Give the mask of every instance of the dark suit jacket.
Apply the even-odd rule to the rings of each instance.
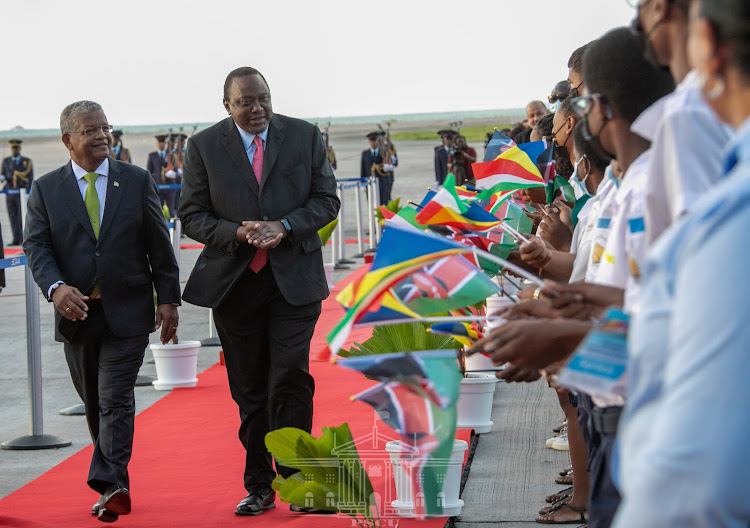
[[[206,244],[196,263],[184,291],[183,299],[193,304],[216,308],[246,271],[255,251],[253,246],[235,243],[236,230],[244,220],[289,220],[293,235],[282,240],[279,246],[268,251],[268,260],[281,293],[290,304],[298,306],[322,300],[328,295],[318,230],[337,218],[340,203],[336,195],[336,182],[326,156],[325,146],[319,128],[304,121],[274,114],[270,122],[264,158],[262,178],[259,187],[234,121],[231,116],[190,138],[185,158],[179,214],[184,231],[189,237]]]
[[[448,151],[441,145],[435,149],[435,175],[436,181],[440,185],[442,185],[448,172]]]
[[[34,182],[29,196],[23,247],[35,280],[46,297],[49,286],[61,280],[88,295],[97,279],[100,285],[102,306],[109,328],[118,338],[152,333],[155,325],[153,286],[156,290],[158,304],[179,303],[180,293],[178,269],[153,181],[148,172],[131,164],[110,159],[105,207],[98,240],[95,236],[74,174],[70,163],[45,175]],[[59,333],[60,315],[56,312],[56,340],[64,340]]]
[[[19,189],[23,188],[30,189],[33,181],[34,174],[32,161],[28,158],[20,155],[18,163],[13,163],[12,157],[6,157],[2,163],[1,173],[6,178],[5,189]],[[20,172],[25,175],[27,179],[27,183],[25,185],[20,179],[14,186],[13,176],[16,171]]]
[[[361,158],[361,178],[370,178],[372,174],[371,172],[371,168],[373,164],[379,164],[383,162],[382,157],[379,150],[374,156],[369,148],[362,151]]]
[[[151,174],[154,181],[156,185],[160,185],[163,183],[161,179],[161,175],[162,167],[166,166],[166,159],[163,163],[158,151],[153,152],[149,153],[147,164],[147,169]]]

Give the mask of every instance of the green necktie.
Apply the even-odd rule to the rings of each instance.
[[[85,193],[84,200],[85,206],[96,238],[98,239],[100,227],[99,213],[100,209],[100,204],[98,195],[95,186],[95,182],[99,175],[96,173],[88,173],[83,178],[89,183]]]

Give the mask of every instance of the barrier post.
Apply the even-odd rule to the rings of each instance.
[[[209,308],[209,337],[201,340],[201,346],[221,346],[220,340],[216,329],[214,321],[213,310]]]
[[[346,265],[354,262],[345,259],[345,210],[344,187],[343,183],[337,181],[337,195],[340,201],[339,222],[336,228],[338,235],[332,249],[336,254],[336,259],[334,262],[334,269],[348,269],[350,267]]]
[[[29,435],[19,437],[0,444],[0,448],[8,450],[31,450],[66,447],[71,445],[71,441],[64,440],[54,435],[44,435],[43,430],[42,370],[41,359],[41,346],[39,293],[30,268],[26,264],[25,271],[26,324],[27,346],[27,361],[30,419]],[[25,220],[27,193],[21,193],[22,218]]]
[[[361,179],[357,182],[356,191],[356,199],[355,206],[356,216],[357,238],[358,252],[354,257],[363,257],[364,253],[362,217],[361,204],[361,193],[363,185],[363,181]]]
[[[374,182],[375,198],[375,205],[373,208],[373,215],[375,227],[375,234],[370,236],[375,239],[375,245],[379,244],[381,232],[381,228],[380,224],[375,216],[374,209],[380,206],[380,189],[379,183],[376,177]]]
[[[368,183],[368,217],[369,245],[367,252],[373,252],[375,249],[375,228],[376,220],[374,211],[377,205],[376,204],[375,188],[377,187],[377,183],[374,177],[370,176]]]

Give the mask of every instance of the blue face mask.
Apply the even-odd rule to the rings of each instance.
[[[585,183],[586,180],[590,174],[590,170],[582,179],[580,179],[579,170],[580,163],[585,159],[585,155],[576,163],[574,167],[574,171],[569,181],[574,188],[575,193],[577,199],[582,196],[587,195],[592,196]]]
[[[558,100],[554,103],[551,103],[549,107],[551,113],[555,113],[560,106],[562,101]]]

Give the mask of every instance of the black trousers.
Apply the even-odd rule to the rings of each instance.
[[[391,198],[391,191],[393,184],[393,176],[394,175],[390,174],[385,176],[380,176],[377,178],[379,189],[379,195],[380,205],[386,206]]]
[[[20,244],[23,239],[22,214],[21,207],[21,196],[18,194],[6,194],[6,204],[11,226],[12,236],[11,244],[12,243]]]
[[[85,406],[86,418],[94,446],[87,484],[101,495],[111,483],[130,488],[127,467],[131,457],[133,441],[135,409],[134,387],[148,341],[148,335],[120,338],[112,334],[106,323],[100,301],[90,300],[88,319],[80,323],[75,342],[64,344],[64,351],[74,385]]]
[[[270,483],[275,477],[271,456],[265,446],[265,435],[270,431],[285,427],[295,427],[310,432],[312,424],[314,380],[309,373],[309,357],[310,343],[321,309],[321,301],[301,306],[293,306],[286,301],[279,290],[269,263],[257,275],[248,270],[221,305],[214,310],[214,319],[223,349],[232,397],[239,406],[241,424],[239,430],[239,438],[246,450],[244,485],[249,492],[259,483]],[[287,477],[297,471],[276,463],[279,475]]]
[[[596,450],[589,463],[590,469],[589,521],[588,526],[594,528],[606,528],[610,526],[621,501],[620,495],[611,478],[611,461],[616,435],[599,433],[599,443]]]

